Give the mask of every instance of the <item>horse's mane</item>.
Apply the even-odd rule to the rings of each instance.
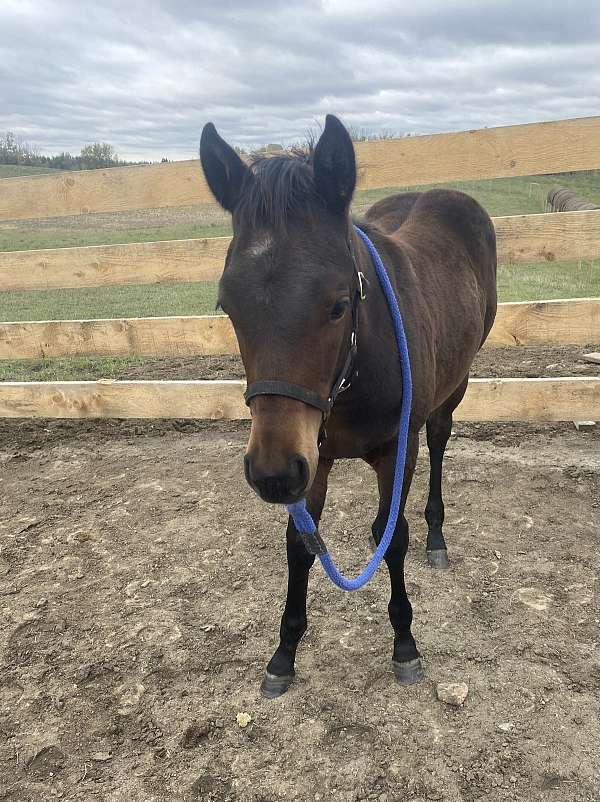
[[[252,160],[249,174],[245,181],[236,213],[247,224],[252,226],[265,225],[276,228],[282,227],[293,216],[307,211],[317,203],[320,208],[321,202],[315,188],[312,164],[313,153],[311,147],[308,151],[296,150],[282,156],[255,156]]]

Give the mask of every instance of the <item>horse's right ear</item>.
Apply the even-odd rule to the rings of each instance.
[[[212,123],[207,123],[203,129],[200,144],[200,158],[205,177],[209,187],[218,202],[226,210],[232,213],[239,199],[243,181],[247,173],[248,169],[237,153],[220,137]]]

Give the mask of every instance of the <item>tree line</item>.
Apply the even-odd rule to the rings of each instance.
[[[74,155],[68,152],[50,156],[41,155],[37,150],[21,140],[13,133],[9,131],[0,136],[0,164],[7,165],[40,166],[63,170],[79,170],[104,168],[144,163],[145,162],[133,162],[120,160],[112,145],[105,142],[96,142],[82,147],[79,155]]]

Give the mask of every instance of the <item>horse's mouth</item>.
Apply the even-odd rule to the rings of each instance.
[[[305,494],[304,489],[294,493],[279,487],[276,485],[266,487],[260,490],[253,488],[261,500],[267,503],[276,504],[291,504],[295,503],[303,498]]]
[[[258,474],[253,470],[250,458],[246,455],[244,462],[245,476],[249,485],[264,502],[275,504],[291,504],[297,502],[305,496],[308,489],[309,477],[308,465],[304,458],[295,459],[296,465],[295,470],[274,476]]]

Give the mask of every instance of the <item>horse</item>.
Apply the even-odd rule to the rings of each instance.
[[[329,114],[317,144],[307,151],[243,161],[209,122],[203,128],[199,154],[206,181],[217,202],[232,215],[233,235],[218,288],[218,306],[230,317],[238,341],[247,381],[252,426],[244,459],[245,480],[264,502],[290,505],[304,498],[317,525],[326,499],[328,476],[336,458],[360,458],[376,472],[379,496],[378,510],[371,529],[375,544],[382,538],[390,506],[402,394],[402,376],[390,315],[369,255],[354,226],[350,210],[357,174],[352,139],[339,119]],[[423,663],[411,630],[413,615],[405,584],[404,567],[410,530],[404,513],[419,448],[419,432],[425,426],[430,459],[429,492],[425,510],[427,528],[426,556],[433,570],[449,567],[443,529],[442,464],[455,410],[465,393],[472,362],[492,327],[496,311],[496,247],[494,226],[485,210],[469,195],[446,188],[388,196],[371,207],[359,225],[376,247],[389,275],[403,318],[410,357],[413,393],[400,511],[390,545],[385,554],[391,585],[388,613],[393,632],[392,668],[397,682],[409,685],[424,678]],[[315,558],[289,518],[286,534],[288,584],[278,646],[267,665],[261,687],[262,695],[272,699],[286,692],[294,679],[296,650],[307,628],[306,604],[309,574]]]

